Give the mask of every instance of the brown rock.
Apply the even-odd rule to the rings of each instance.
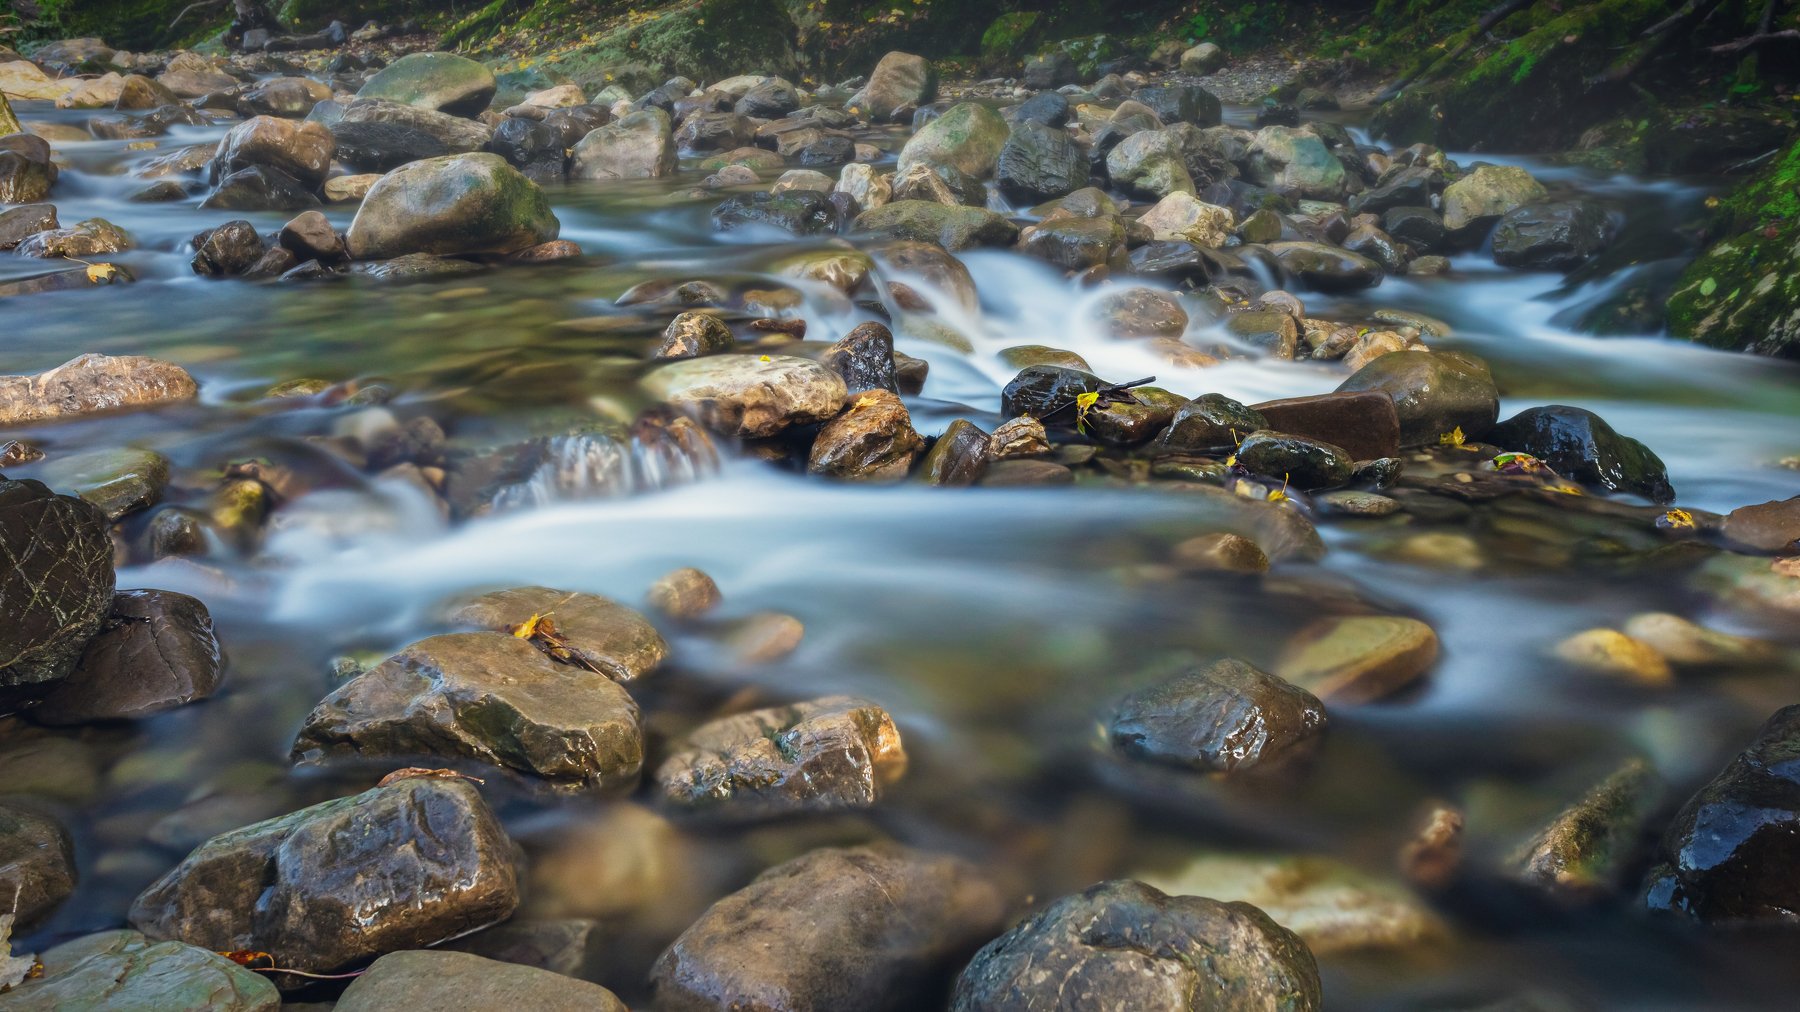
[[[14,915],[21,926],[34,925],[63,901],[74,889],[76,878],[73,847],[67,833],[56,821],[38,813],[8,805],[0,805],[0,896],[5,897],[3,912]]]
[[[923,440],[912,427],[909,413],[897,395],[887,390],[869,390],[855,396],[843,413],[825,424],[816,437],[809,456],[808,469],[811,473],[850,480],[889,481],[904,478],[924,446]]]
[[[647,596],[650,607],[670,617],[680,619],[693,619],[714,610],[721,601],[721,593],[713,579],[703,571],[692,567],[685,567],[666,574],[650,586]]]
[[[667,658],[669,648],[653,625],[635,610],[599,595],[534,586],[513,588],[482,595],[456,608],[451,617],[455,622],[506,633],[536,615],[549,615],[557,633],[581,662],[620,682],[629,682],[655,671]]]
[[[87,353],[46,372],[34,375],[0,377],[0,426],[17,426],[86,414],[151,406],[168,402],[190,400],[197,396],[197,384],[185,370],[173,364],[142,356],[110,356]]]
[[[1288,646],[1276,666],[1276,674],[1329,702],[1362,703],[1386,697],[1412,683],[1426,671],[1438,656],[1438,640],[1434,631],[1421,621],[1397,616],[1350,616],[1321,619],[1301,631]]]
[[[389,953],[374,962],[337,1000],[337,1012],[387,1012],[398,1009],[455,1009],[514,1010],[518,1012],[628,1012],[627,1006],[605,987],[545,970],[496,961],[463,952],[418,950]]]
[[[1280,399],[1252,405],[1253,409],[1263,415],[1269,429],[1331,443],[1344,448],[1356,461],[1397,456],[1399,449],[1399,420],[1392,398],[1380,392],[1359,391]]]
[[[1723,529],[1724,537],[1735,544],[1755,551],[1773,554],[1793,552],[1800,541],[1800,495],[1784,500],[1773,500],[1762,504],[1740,507],[1727,515]]]

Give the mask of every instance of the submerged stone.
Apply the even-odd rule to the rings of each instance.
[[[1238,660],[1223,660],[1126,696],[1117,706],[1108,729],[1113,746],[1129,756],[1202,771],[1226,774],[1277,765],[1310,752],[1327,723],[1325,709],[1313,695]]]

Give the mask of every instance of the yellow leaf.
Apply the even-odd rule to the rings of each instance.
[[[530,618],[511,629],[512,635],[517,638],[530,640],[536,633],[542,616],[535,612]]]
[[[1439,445],[1454,447],[1460,447],[1465,444],[1466,438],[1461,428],[1457,426],[1451,432],[1440,435],[1439,440]]]
[[[95,284],[110,282],[116,276],[117,270],[112,264],[103,263],[89,265],[86,269],[86,276],[89,282]]]

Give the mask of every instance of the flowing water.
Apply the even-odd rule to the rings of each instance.
[[[1570,633],[1654,609],[1797,643],[1800,635],[1712,610],[1684,579],[1589,559],[1554,511],[1431,529],[1467,535],[1457,558],[1432,560],[1408,551],[1402,519],[1320,523],[1330,550],[1319,563],[1284,561],[1265,579],[1176,577],[1163,564],[1171,545],[1224,523],[1211,499],[1095,481],[1054,489],[865,488],[809,479],[722,449],[722,461],[674,461],[599,438],[566,440],[555,467],[492,516],[453,525],[417,490],[349,468],[308,440],[350,423],[358,406],[262,399],[270,385],[304,376],[386,386],[395,415],[435,417],[456,445],[485,446],[599,417],[628,420],[644,403],[634,384],[661,318],[615,307],[617,295],[647,278],[774,288],[773,259],[819,243],[713,231],[692,170],[671,185],[552,188],[556,213],[587,259],[419,284],[250,284],[193,277],[184,244],[231,214],[124,200],[141,183],[125,167],[221,132],[184,128],[144,151],[114,141],[59,144],[66,169],[53,197],[64,224],[99,215],[127,229],[139,248],[117,257],[140,283],[0,303],[6,372],[35,372],[87,351],[156,355],[186,365],[203,384],[198,404],[31,429],[50,456],[121,444],[159,450],[176,465],[168,502],[203,505],[224,462],[262,456],[294,470],[310,493],[285,504],[258,554],[122,568],[119,583],[190,591],[209,604],[230,657],[225,690],[209,701],[127,727],[48,732],[9,720],[0,747],[0,777],[58,800],[76,833],[82,883],[35,943],[120,924],[130,897],[206,835],[368,784],[361,772],[291,773],[285,757],[299,719],[331,685],[333,656],[379,657],[439,628],[436,606],[469,589],[536,583],[638,601],[650,580],[677,566],[700,566],[722,586],[727,620],[777,610],[805,622],[801,648],[776,664],[742,665],[706,631],[672,630],[675,664],[642,691],[653,737],[676,733],[715,708],[837,692],[868,695],[894,712],[913,760],[907,779],[871,814],[739,830],[686,830],[679,872],[707,902],[769,862],[821,843],[885,835],[993,861],[1027,895],[1051,897],[1105,877],[1176,867],[1190,854],[1217,848],[1330,855],[1386,878],[1431,801],[1450,800],[1469,812],[1472,861],[1491,861],[1628,755],[1648,755],[1684,798],[1800,686],[1795,662],[1653,692],[1599,688],[1544,660],[1547,647]],[[1502,416],[1541,402],[1584,405],[1656,450],[1686,507],[1720,511],[1800,492],[1800,475],[1772,463],[1800,451],[1800,367],[1643,336],[1594,338],[1572,329],[1581,311],[1683,249],[1676,229],[1698,219],[1707,183],[1607,176],[1517,159],[1552,187],[1602,196],[1625,217],[1625,255],[1584,281],[1499,269],[1481,252],[1460,256],[1448,278],[1392,278],[1354,297],[1304,296],[1310,315],[1352,320],[1389,306],[1446,320],[1455,336],[1430,342],[1485,357],[1504,392]],[[1747,1007],[1792,998],[1800,939],[1709,932],[1644,917],[1630,898],[1589,911],[1563,910],[1481,878],[1438,901],[1448,939],[1322,957],[1329,1008],[1465,1008],[1527,987],[1608,1008]],[[1414,615],[1437,629],[1444,653],[1423,688],[1397,701],[1334,712],[1327,745],[1306,781],[1278,791],[1236,792],[1134,774],[1103,757],[1095,717],[1166,657],[1234,655],[1266,665],[1293,632],[1318,615],[1373,611]],[[1086,322],[1095,291],[1015,252],[966,253],[982,305],[944,318],[972,344],[968,352],[901,335],[899,349],[930,362],[929,382],[907,405],[927,436],[959,417],[994,426],[1008,346],[1039,343],[1077,352],[1108,379],[1148,377],[1185,396],[1218,391],[1247,402],[1334,389],[1341,365],[1240,357],[1206,369],[1177,367]],[[541,797],[494,778],[487,791],[527,842],[620,802]],[[804,289],[808,336],[832,340],[871,315],[823,287]],[[668,930],[649,916],[619,927],[652,954]],[[624,956],[609,985],[635,993],[645,964]],[[0,257],[0,280],[42,271],[42,262]],[[21,102],[26,121],[80,118]],[[1196,322],[1191,343],[1225,340]],[[266,232],[287,216],[249,215]]]

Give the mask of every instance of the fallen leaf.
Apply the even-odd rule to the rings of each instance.
[[[478,784],[485,784],[485,780],[447,768],[438,768],[408,767],[393,771],[381,778],[376,787],[384,787],[401,780],[417,778],[461,779]]]
[[[1458,425],[1450,432],[1439,435],[1439,445],[1454,447],[1461,447],[1465,444],[1466,438],[1462,429]]]
[[[113,280],[117,273],[117,269],[114,265],[106,263],[88,265],[85,273],[89,282],[94,284],[109,283]]]
[[[11,951],[11,935],[15,913],[0,914],[0,994],[29,979],[42,975],[42,965],[32,955],[14,956]],[[15,891],[15,905],[18,899]]]

